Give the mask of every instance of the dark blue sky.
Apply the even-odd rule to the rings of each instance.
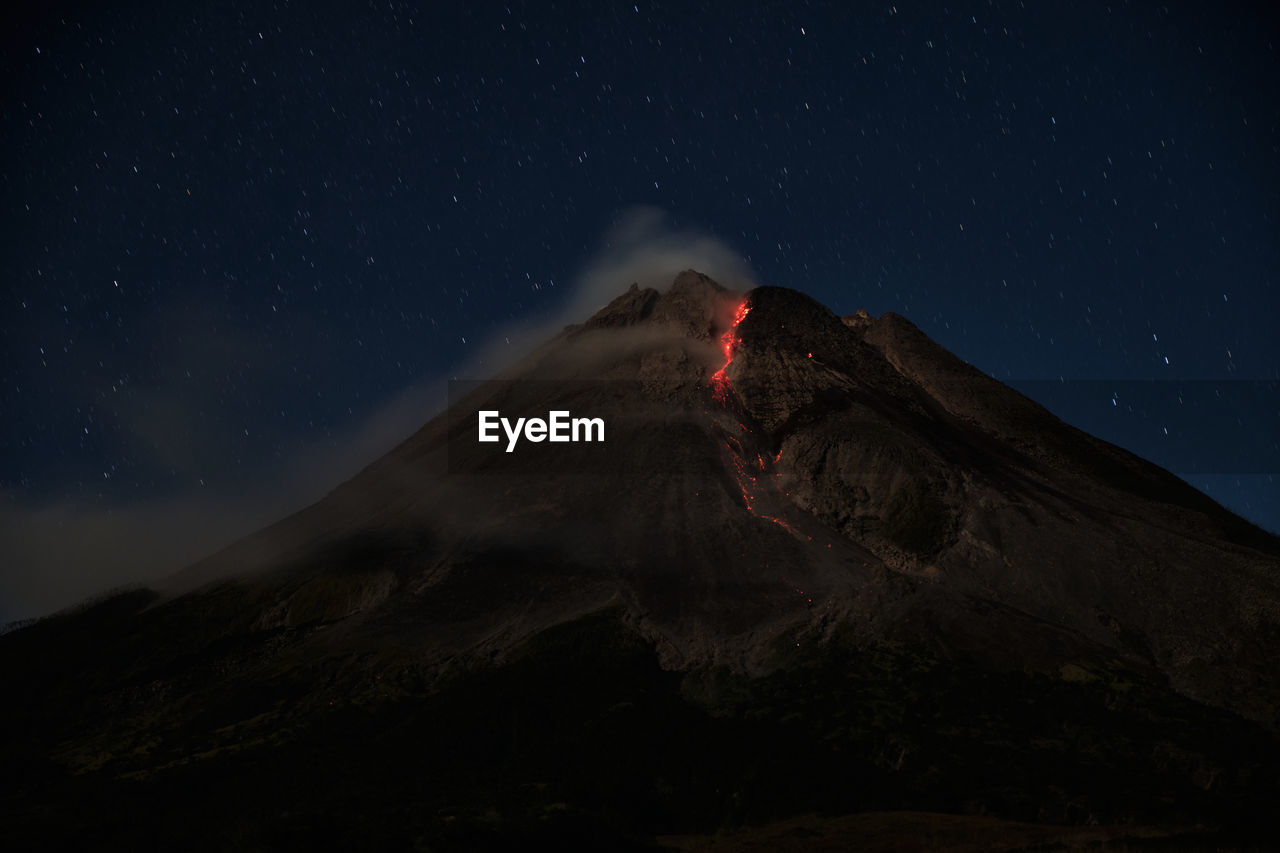
[[[407,430],[429,383],[469,364],[500,329],[556,315],[617,217],[639,204],[665,210],[672,229],[708,233],[746,259],[759,282],[801,288],[839,312],[897,310],[964,359],[1004,380],[1091,380],[1056,398],[1034,383],[1024,387],[1069,420],[1175,468],[1250,519],[1280,530],[1277,452],[1280,349],[1273,327],[1280,314],[1280,68],[1272,22],[1249,6],[982,2],[966,4],[427,4],[231,3],[195,14],[163,3],[31,13],[4,38],[0,175],[5,280],[0,311],[0,495],[12,529],[36,516],[67,535],[157,507],[252,503],[303,468],[313,489],[332,485],[327,459],[376,445],[353,440],[391,407]],[[210,529],[250,524],[211,513]]]

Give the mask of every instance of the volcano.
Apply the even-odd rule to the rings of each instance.
[[[664,293],[634,286],[491,380],[453,385],[449,409],[320,502],[183,571],[169,588],[127,590],[1,636],[7,849],[84,847],[506,849],[545,845],[599,849],[924,849],[1018,849],[1034,845],[1142,845],[1144,850],[1259,843],[1280,790],[1280,543],[1160,468],[1077,429],[941,348],[902,316],[837,315],[800,292],[772,286],[738,293],[687,270]],[[478,442],[478,412],[527,417],[561,411],[601,419],[606,440],[595,444]]]

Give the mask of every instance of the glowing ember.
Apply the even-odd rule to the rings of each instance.
[[[794,533],[795,531],[791,525],[782,519],[775,516],[761,515],[756,514],[762,519],[780,526],[790,532]]]

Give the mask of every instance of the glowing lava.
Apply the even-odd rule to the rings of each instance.
[[[756,472],[767,472],[769,467],[762,453],[754,453],[754,460],[739,437],[724,434],[724,442],[731,458],[737,483],[745,509],[756,517],[779,526],[794,534],[800,535],[792,526],[780,517],[764,514],[756,506],[758,499],[768,498],[757,492],[762,486]],[[749,437],[753,432],[745,421],[745,413],[733,390],[727,371],[734,358],[739,341],[738,326],[751,310],[750,304],[745,300],[737,306],[731,326],[719,337],[725,363],[711,376],[709,384],[714,398],[727,413],[739,417],[739,427]],[[776,464],[782,456],[780,451],[773,460]]]
[[[733,361],[734,353],[739,341],[737,334],[738,326],[751,310],[750,303],[744,300],[736,309],[733,320],[730,326],[722,335],[720,339],[722,351],[725,359],[724,363],[712,376],[710,381],[715,399],[724,404],[731,389],[731,383],[726,371]]]

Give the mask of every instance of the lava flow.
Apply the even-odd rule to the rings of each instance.
[[[745,422],[746,416],[738,399],[733,393],[732,383],[727,373],[740,340],[737,332],[739,325],[751,310],[749,302],[745,300],[736,308],[731,326],[722,334],[720,341],[725,360],[723,364],[710,378],[710,385],[714,399],[727,411],[739,417],[739,427],[750,436],[751,430]],[[754,460],[750,460],[742,441],[732,436],[726,436],[725,445],[731,456],[736,480],[744,507],[753,515],[795,533],[794,528],[784,520],[776,516],[762,514],[756,507],[757,489],[761,484],[754,469],[756,465],[761,473],[767,470],[767,464],[762,454],[756,452]],[[781,459],[780,451],[774,461]]]
[[[749,302],[744,300],[736,309],[731,326],[720,336],[721,346],[725,359],[724,364],[711,376],[711,383],[713,390],[713,395],[718,402],[725,403],[731,388],[731,383],[726,371],[733,360],[735,350],[738,344],[737,329],[739,325],[751,309]]]

